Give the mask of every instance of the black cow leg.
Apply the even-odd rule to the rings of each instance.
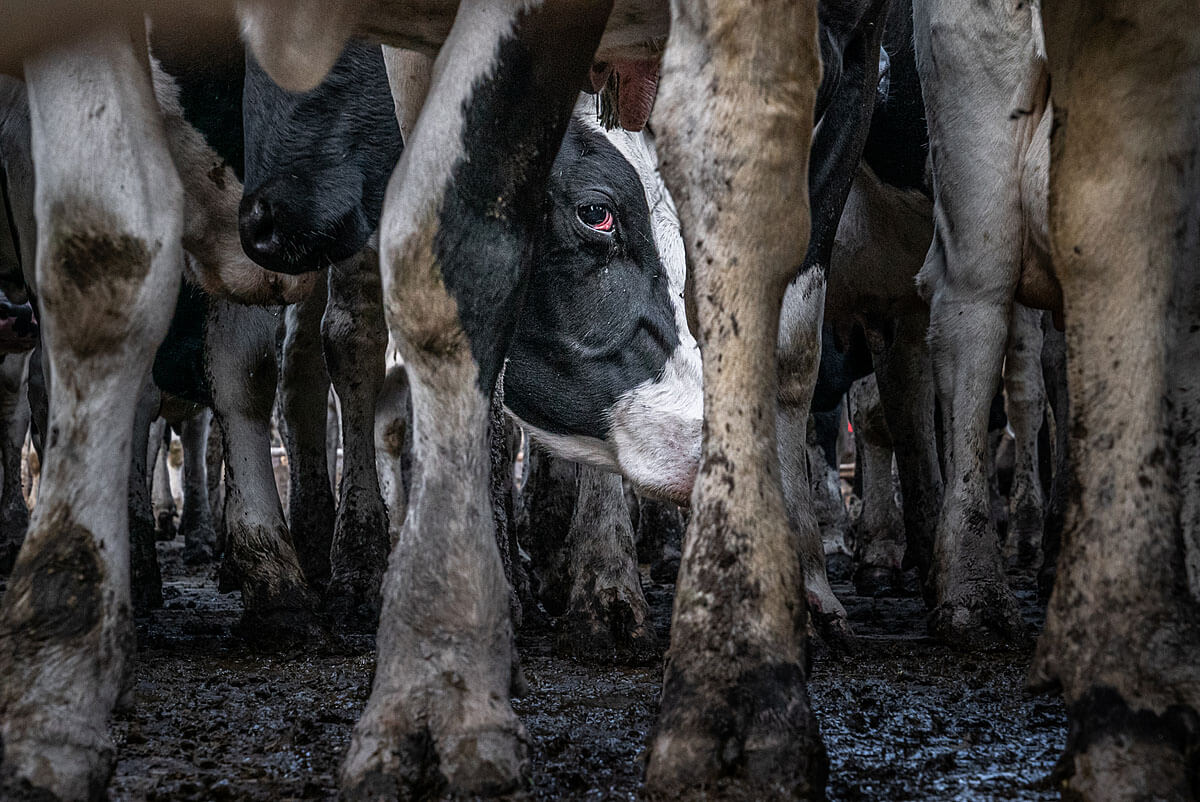
[[[376,404],[383,383],[387,332],[383,318],[377,257],[368,251],[329,268],[329,299],[322,324],[322,332],[326,365],[341,403],[344,458],[330,560],[331,574],[324,602],[339,628],[361,631],[374,631],[378,623],[380,586],[390,548],[387,513],[380,490],[376,464],[374,428]]]
[[[288,500],[288,524],[305,577],[313,587],[322,587],[330,577],[330,559],[335,517],[335,505],[326,452],[327,402],[330,382],[322,354],[320,331],[327,298],[326,282],[321,282],[308,298],[288,308],[285,317],[285,333],[282,345],[279,389],[284,441],[288,456],[289,481]]]

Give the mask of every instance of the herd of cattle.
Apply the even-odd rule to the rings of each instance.
[[[1200,796],[1200,116],[1200,25],[1188,0],[762,0],[425,0],[243,0],[239,3],[21,0],[0,7],[0,374],[0,570],[11,574],[0,609],[0,797],[102,799],[115,758],[107,718],[129,688],[134,616],[162,603],[151,486],[167,426],[183,439],[185,560],[220,564],[221,582],[242,592],[245,636],[259,639],[378,629],[373,690],[341,770],[347,799],[509,793],[529,777],[527,736],[508,700],[523,684],[512,631],[530,604],[567,615],[581,651],[636,660],[659,653],[638,579],[638,554],[679,575],[658,722],[649,740],[645,788],[664,797],[721,792],[727,782],[769,796],[823,797],[827,759],[805,689],[807,637],[846,647],[853,635],[825,572],[845,525],[834,444],[845,397],[857,432],[863,504],[854,545],[854,581],[863,595],[900,593],[906,569],[916,568],[934,637],[967,648],[1029,639],[1005,569],[1036,570],[1049,604],[1029,683],[1064,695],[1071,729],[1058,773],[1069,799],[1190,799]],[[345,457],[336,498],[330,485],[325,405],[331,384],[340,402]],[[996,509],[995,432],[1007,422],[1015,449],[1009,509]],[[27,431],[41,459],[38,501],[30,520],[19,479]],[[285,517],[270,462],[273,418],[286,441],[290,479]],[[662,533],[684,519],[667,501],[688,505],[681,554],[665,554]],[[512,479],[522,429],[543,449],[526,451],[519,493]],[[632,524],[622,477],[636,496]]]

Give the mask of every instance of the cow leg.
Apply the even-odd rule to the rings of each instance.
[[[1033,130],[1029,116],[1017,110],[1034,107],[1035,56],[1030,6],[990,0],[986,3],[915,0],[914,21],[917,62],[926,105],[935,187],[935,235],[919,278],[923,288],[933,287],[929,336],[947,440],[947,480],[933,552],[932,583],[936,605],[930,616],[930,630],[939,638],[955,644],[1021,640],[1026,630],[1014,597],[1007,586],[989,506],[987,424],[989,407],[998,385],[1015,288],[1020,269],[1022,232],[1018,162]]]
[[[135,413],[133,428],[134,447],[129,468],[128,500],[129,510],[128,514],[131,560],[132,597],[135,613],[144,613],[162,605],[162,579],[157,559],[155,522],[148,477],[148,445],[153,422],[157,417],[161,402],[161,394],[147,374],[142,387]]]
[[[159,418],[152,424],[148,444],[147,464],[152,467],[150,476],[152,505],[157,539],[165,541],[172,541],[177,533],[176,518],[177,512],[171,487],[168,461],[171,440],[169,425],[165,419]]]
[[[114,750],[106,720],[125,684],[134,641],[130,602],[128,506],[124,484],[129,473],[135,407],[156,347],[166,332],[181,270],[182,192],[157,119],[144,53],[138,54],[133,43],[145,41],[141,32],[104,30],[69,50],[60,50],[26,62],[37,185],[38,248],[37,273],[46,347],[54,386],[39,502],[0,608],[0,796],[49,795],[69,799],[102,798],[113,765]]]
[[[22,491],[21,474],[22,449],[29,426],[30,414],[24,391],[28,354],[9,354],[0,363],[0,421],[4,422],[0,437],[0,463],[3,473],[0,489],[0,575],[7,575],[12,567],[29,526],[29,511]]]
[[[567,543],[578,495],[578,464],[549,454],[532,441],[527,454],[528,474],[521,495],[521,508],[518,518],[518,540],[530,556],[536,597],[549,615],[557,617],[566,613],[569,604],[571,587],[569,560],[570,553]]]
[[[313,626],[315,603],[309,591],[285,522],[270,456],[270,424],[276,384],[275,335],[277,320],[270,310],[213,299],[205,332],[206,367],[213,390],[213,411],[223,437],[225,465],[225,554],[240,582],[244,607],[241,629],[248,636],[270,638],[307,636]]]
[[[376,464],[374,429],[376,405],[384,378],[387,332],[383,316],[377,257],[372,250],[330,267],[328,302],[322,324],[325,363],[341,403],[344,456],[339,498],[330,557],[331,573],[325,604],[339,625],[357,630],[374,631],[378,623],[380,586],[390,548],[387,513],[380,490]]]
[[[181,422],[181,435],[183,458],[182,478],[183,490],[183,505],[180,517],[179,530],[184,539],[183,560],[190,565],[206,564],[214,558],[216,544],[216,532],[212,521],[207,472],[207,450],[212,412],[206,409]]]
[[[807,191],[807,160],[818,77],[815,4],[790,0],[744,5],[675,1],[657,108],[662,122],[662,168],[677,201],[694,281],[704,372],[705,438],[679,577],[661,708],[649,755],[646,782],[651,792],[678,793],[731,776],[792,795],[820,795],[825,787],[826,760],[805,687],[805,594],[797,540],[790,528],[783,501],[775,427],[778,398],[776,347],[782,298],[805,254],[810,224]],[[770,109],[768,114],[746,115],[746,108]]]
[[[1037,685],[1061,688],[1070,726],[1059,774],[1065,798],[1186,800],[1198,796],[1197,759],[1200,750],[1200,611],[1194,574],[1189,588],[1189,558],[1195,557],[1200,520],[1200,442],[1196,417],[1200,401],[1200,157],[1200,36],[1193,3],[1176,0],[1095,3],[1068,0],[1045,5],[1045,34],[1055,101],[1049,212],[1052,259],[1063,290],[1067,330],[1072,457],[1077,460],[1057,576],[1030,679]]]
[[[410,466],[405,465],[411,456],[411,428],[412,416],[411,399],[406,371],[402,365],[395,365],[387,369],[377,402],[374,427],[376,460],[380,491],[385,503],[389,524],[389,552],[397,539],[407,511],[407,497],[406,476]]]
[[[571,655],[595,661],[635,664],[653,660],[659,655],[657,641],[640,581],[631,520],[620,476],[596,468],[582,465],[578,472],[578,494],[567,538],[568,565],[571,581],[568,610],[558,643]]]
[[[510,685],[518,674],[505,578],[495,538],[489,494],[488,424],[490,400],[510,339],[528,273],[527,246],[541,214],[548,173],[608,15],[606,3],[559,1],[543,4],[468,1],[461,3],[452,31],[436,62],[429,98],[389,187],[380,231],[385,313],[408,366],[413,396],[415,481],[407,518],[385,575],[377,667],[371,697],[355,731],[342,774],[343,793],[351,797],[424,793],[441,788],[453,793],[502,793],[522,785],[529,767],[525,731],[509,705]]]
[[[886,421],[877,383],[873,376],[856,382],[850,391],[851,414],[862,464],[862,511],[859,520],[856,542],[858,564],[854,577],[857,593],[861,596],[879,596],[896,595],[903,587],[903,560],[906,546],[903,525],[896,507],[893,474],[894,445]]]
[[[288,500],[288,525],[306,580],[315,587],[324,585],[330,577],[330,556],[335,520],[335,503],[326,456],[327,401],[330,382],[322,354],[321,322],[326,306],[327,293],[326,282],[318,282],[318,287],[307,298],[289,307],[285,314],[285,333],[281,351],[280,406],[284,424],[284,440],[288,458],[289,479]]]
[[[1051,425],[1052,476],[1050,481],[1043,532],[1043,562],[1038,575],[1039,596],[1044,599],[1049,597],[1053,583],[1065,520],[1071,468],[1069,441],[1069,394],[1067,384],[1066,342],[1064,333],[1055,328],[1050,315],[1043,315],[1042,381],[1047,395],[1048,421]]]
[[[1038,443],[1046,406],[1046,397],[1042,373],[1042,313],[1015,303],[1004,370],[1006,413],[1015,436],[1014,474],[1009,499],[1009,521],[1004,552],[1006,558],[1019,568],[1036,569],[1041,565],[1045,507],[1039,466]]]
[[[790,287],[785,298],[777,348],[779,360],[778,446],[785,506],[789,523],[797,540],[809,613],[816,630],[830,647],[840,651],[851,647],[852,636],[844,607],[833,592],[828,580],[821,529],[814,511],[814,497],[808,458],[807,427],[820,359],[820,335],[823,313],[825,282],[823,273],[811,269]]]
[[[924,312],[900,317],[897,321],[892,343],[883,353],[872,356],[887,428],[891,438],[902,492],[906,558],[917,567],[927,603],[932,607],[936,602],[929,580],[943,491],[942,469],[939,461],[935,415],[935,384],[927,339],[928,317]]]
[[[639,560],[650,564],[650,576],[656,582],[674,583],[677,577],[686,522],[685,517],[677,505],[646,497],[638,498],[636,538]]]

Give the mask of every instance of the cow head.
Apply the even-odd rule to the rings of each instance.
[[[347,258],[361,250],[378,225],[387,182],[403,148],[380,48],[352,39],[322,84],[308,93],[290,93],[276,86],[247,51],[244,97],[245,132],[245,187],[239,215],[239,230],[244,250],[256,263],[277,272],[294,274],[314,270]]]
[[[570,125],[550,176],[547,216],[537,239],[534,270],[504,373],[505,403],[542,443],[561,456],[623,473],[641,490],[679,502],[688,499],[699,462],[703,402],[699,349],[687,326],[683,300],[685,273],[684,248],[673,203],[658,175],[652,143],[648,135],[617,130],[605,133],[594,121],[596,114],[580,109]]]

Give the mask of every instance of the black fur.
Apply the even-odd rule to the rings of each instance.
[[[319,269],[359,252],[378,225],[387,183],[403,147],[380,47],[352,39],[320,87],[306,93],[289,93],[275,85],[249,53],[246,57],[243,109],[245,117],[245,183],[239,226],[244,249],[251,258],[268,269],[293,274]]]
[[[529,294],[513,340],[505,380],[507,405],[521,418],[543,430],[604,438],[610,429],[605,413],[624,392],[659,375],[679,341],[666,275],[656,250],[648,206],[640,179],[631,165],[603,135],[573,120],[554,165],[548,189],[549,214],[545,217]],[[576,210],[581,204],[604,203],[614,211],[618,223],[611,236],[594,231],[580,222]]]

